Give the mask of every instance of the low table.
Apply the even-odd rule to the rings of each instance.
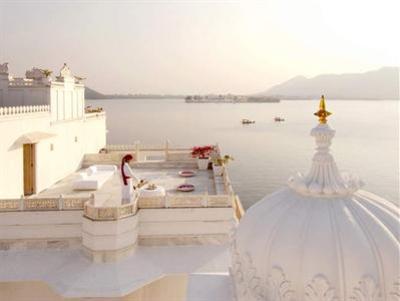
[[[139,189],[139,196],[144,197],[153,197],[164,196],[166,195],[165,188],[161,186],[156,186],[156,188],[151,190],[147,189],[146,189],[148,185],[145,185]]]

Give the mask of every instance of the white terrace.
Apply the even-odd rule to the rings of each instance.
[[[189,148],[171,148],[168,143],[164,147],[124,146],[107,146],[100,154],[86,154],[81,168],[97,164],[119,164],[123,155],[130,153],[138,160],[132,163],[133,171],[141,178],[166,189],[165,195],[147,197],[139,195],[133,203],[121,205],[121,178],[118,171],[97,191],[75,191],[71,185],[79,173],[73,173],[49,188],[28,198],[0,200],[0,250],[40,248],[57,248],[66,249],[80,247],[93,261],[113,261],[130,255],[137,245],[190,245],[225,244],[229,239],[229,234],[243,212],[240,202],[233,190],[226,169],[221,175],[211,170],[198,170],[196,162],[191,156]],[[195,184],[195,191],[187,193],[176,191],[176,187],[183,183]],[[182,178],[178,174],[182,169],[195,171],[196,176],[191,178]]]
[[[101,154],[85,154],[81,169],[65,178],[39,193],[27,198],[19,199],[1,200],[0,205],[0,210],[16,209],[21,210],[22,203],[26,204],[25,209],[31,210],[34,203],[38,210],[54,209],[61,200],[74,200],[78,204],[82,204],[90,198],[95,198],[95,207],[118,207],[121,203],[121,180],[118,171],[97,190],[74,190],[73,183],[81,172],[91,165],[104,164],[120,165],[122,157],[128,153],[132,154],[135,159],[132,165],[133,170],[138,177],[156,185],[164,187],[166,191],[165,197],[139,197],[139,207],[158,207],[185,206],[194,207],[217,206],[230,207],[237,197],[234,192],[226,169],[221,175],[214,174],[213,170],[198,170],[196,162],[191,156],[189,148],[171,148],[168,142],[163,146],[123,145],[108,145]],[[193,184],[196,189],[192,192],[178,192],[175,187],[185,183]],[[178,175],[181,170],[191,170],[195,171],[195,176],[190,178],[184,178]]]

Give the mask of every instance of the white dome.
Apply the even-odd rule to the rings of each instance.
[[[232,273],[238,301],[266,300],[271,301],[318,301],[345,301],[349,300],[366,301],[400,300],[400,278],[399,268],[400,232],[399,209],[394,204],[368,192],[358,190],[359,182],[355,177],[349,176],[345,178],[338,172],[333,158],[329,153],[329,146],[334,133],[327,124],[321,124],[312,130],[312,135],[316,137],[317,151],[313,159],[313,165],[307,177],[299,176],[289,179],[289,187],[284,188],[268,196],[250,208],[243,217],[235,234],[233,245]]]

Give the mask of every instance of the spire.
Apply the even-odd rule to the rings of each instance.
[[[315,112],[314,115],[319,117],[319,120],[320,124],[326,124],[327,122],[327,117],[333,114],[327,111],[326,112],[325,105],[325,99],[324,95],[321,95],[319,107],[319,111]]]
[[[291,188],[302,194],[317,196],[326,196],[345,195],[350,194],[358,189],[361,185],[361,181],[356,177],[349,174],[341,174],[337,167],[334,159],[330,152],[330,148],[331,142],[335,134],[335,130],[331,129],[327,122],[327,117],[332,114],[325,109],[325,97],[322,95],[320,100],[319,111],[313,114],[319,117],[319,124],[311,130],[311,134],[315,139],[317,147],[312,162],[311,169],[306,177],[299,173],[295,176],[290,178],[288,183]]]

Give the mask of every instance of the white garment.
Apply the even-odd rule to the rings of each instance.
[[[127,185],[125,185],[123,179],[122,180],[122,188],[121,192],[122,196],[122,203],[128,203],[132,202],[134,193],[133,185],[135,185],[139,183],[139,179],[135,176],[128,163],[126,161],[123,166],[123,170],[125,175],[130,178],[127,179]]]

